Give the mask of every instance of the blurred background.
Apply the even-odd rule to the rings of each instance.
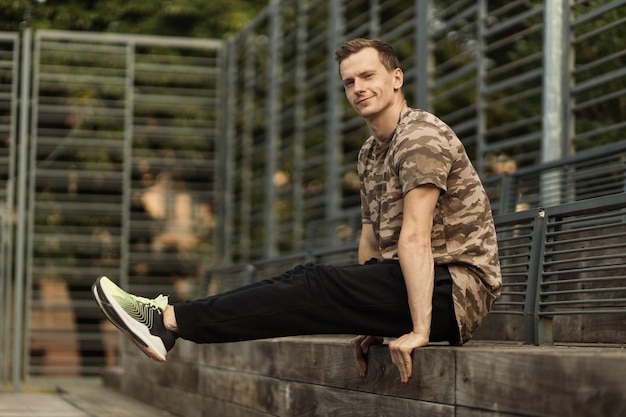
[[[405,93],[410,106],[431,110],[456,130],[488,188],[495,212],[624,191],[624,160],[615,160],[581,182],[576,175],[535,177],[515,191],[516,204],[501,204],[503,178],[524,169],[623,142],[626,125],[626,1],[457,0],[290,0],[258,1],[230,0],[110,1],[0,0],[0,335],[0,381],[13,377],[97,375],[103,367],[117,364],[119,340],[92,300],[90,286],[99,275],[106,275],[138,295],[169,294],[173,301],[204,295],[221,288],[205,288],[203,277],[211,269],[298,253],[310,248],[354,243],[358,237],[359,186],[355,162],[359,147],[370,134],[345,100],[332,53],[342,41],[356,37],[382,38],[397,47],[405,74]]]

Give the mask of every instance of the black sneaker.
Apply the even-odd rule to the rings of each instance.
[[[163,323],[163,313],[168,304],[168,297],[161,295],[154,299],[149,299],[132,295],[122,290],[107,277],[103,276],[98,279],[92,287],[94,297],[102,311],[110,321],[133,341],[146,355],[155,360],[161,362],[165,361],[166,354],[174,346],[177,336],[176,332],[166,329]]]

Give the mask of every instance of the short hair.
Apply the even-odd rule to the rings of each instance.
[[[400,64],[398,56],[392,45],[380,40],[373,40],[361,38],[357,38],[345,42],[339,47],[335,53],[335,59],[339,64],[348,57],[366,48],[371,47],[378,51],[379,58],[384,67],[389,71],[393,71],[397,68],[400,68]]]

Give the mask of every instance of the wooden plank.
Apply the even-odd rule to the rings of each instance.
[[[176,385],[172,386],[158,385],[153,388],[154,395],[151,402],[152,405],[163,410],[166,410],[174,415],[188,417],[202,417],[202,396],[199,394],[195,394],[188,391],[180,390]]]
[[[626,344],[626,313],[621,314],[605,314],[583,315],[582,320],[583,336],[581,341],[587,343],[617,343]]]
[[[475,409],[463,407],[456,407],[456,413],[455,417],[530,417],[527,415],[499,412],[497,411],[489,411],[481,409]]]
[[[361,378],[357,372],[352,351],[349,345],[350,336],[308,336],[283,338],[228,344],[207,345],[203,354],[205,364],[219,368],[259,374],[287,380],[306,382],[337,387],[451,404],[454,404],[454,350],[448,347],[436,346],[417,350],[414,354],[414,376],[407,385],[400,383],[398,371],[392,363],[386,346],[373,346],[369,356],[369,371],[366,378]]]
[[[466,348],[457,350],[457,404],[466,407],[526,415],[553,417],[566,416],[594,417],[621,416],[626,415],[626,352],[622,349],[599,348],[595,349],[557,347],[528,347],[524,348],[495,348],[490,350],[482,348]]]
[[[202,417],[259,417],[276,417],[276,415],[245,407],[240,405],[225,401],[218,400],[214,398],[207,397],[203,397],[202,402]]]
[[[392,363],[387,345],[372,346],[368,358],[368,374],[364,379],[358,375],[352,350],[348,343],[350,338],[285,338],[280,343],[280,353],[276,359],[277,376],[282,379],[381,394],[448,404],[454,404],[455,359],[454,350],[447,347],[437,346],[418,349],[413,354],[414,365],[413,376],[408,384],[401,384],[398,370]]]
[[[379,395],[310,384],[296,383],[288,383],[286,390],[288,394],[287,409],[282,412],[281,416],[316,417],[322,416],[335,417],[366,416],[403,417],[410,416],[427,416],[450,417],[455,416],[454,406],[383,395]]]
[[[210,344],[202,345],[201,356],[201,364],[216,367],[223,369],[230,369],[272,376],[276,375],[275,366],[275,360],[278,353],[278,344],[281,339],[269,339],[265,340],[250,341],[234,343],[216,344]]]
[[[69,417],[89,417],[79,408],[74,406],[56,395],[48,393],[0,393],[0,416],[15,417],[29,417],[50,416],[54,417],[58,416]]]
[[[202,385],[200,393],[204,397],[237,405],[246,408],[278,416],[285,405],[280,403],[285,399],[285,393],[281,391],[284,387],[283,383],[277,379],[261,375],[206,367],[201,370]]]
[[[183,391],[194,393],[199,392],[200,378],[200,374],[198,364],[197,364],[168,360],[167,362],[159,364],[160,363],[156,363],[150,368],[159,368],[160,372],[156,382],[160,385],[174,386]]]
[[[224,407],[228,404],[236,405],[238,410],[245,410],[242,415],[247,415],[251,412],[279,416],[299,416],[303,417],[372,415],[388,417],[414,415],[435,415],[443,417],[454,416],[454,406],[390,396],[297,382],[288,381],[251,374],[208,368],[204,370],[204,375],[207,380],[206,389],[202,394]]]
[[[182,361],[192,363],[197,363],[200,359],[201,352],[205,345],[198,344],[185,340],[181,339],[177,339],[174,348],[168,352],[167,357],[167,361]],[[130,344],[133,349],[138,349],[131,344]]]
[[[524,328],[523,317],[521,316],[509,314],[500,314],[490,313],[486,318],[474,335],[472,339],[481,340],[504,341],[524,341]]]
[[[111,417],[129,417],[166,415],[161,408],[156,406],[150,402],[143,402],[136,398],[126,395],[120,393],[97,384],[86,381],[79,383],[74,382],[62,383],[60,390],[60,394],[67,404],[71,404],[78,409],[82,410],[86,414],[80,414],[86,416]],[[58,414],[59,415],[69,416],[71,414]],[[58,415],[50,413],[44,415]],[[29,415],[24,413],[24,417]],[[45,414],[36,414],[40,416]]]

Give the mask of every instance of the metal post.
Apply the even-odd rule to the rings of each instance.
[[[8,223],[5,218],[5,213],[9,212],[7,205],[0,203],[0,301],[2,305],[0,309],[0,335],[8,334],[9,327],[6,320],[10,315],[6,304],[8,289],[8,277],[5,273],[8,259],[6,259],[8,245],[7,234],[9,227],[7,227]],[[10,338],[8,337],[2,337],[0,344],[0,382],[4,383],[7,377],[6,366],[7,366],[6,355],[9,350],[6,343]]]
[[[308,2],[298,1],[298,22],[296,32],[295,84],[296,91],[295,96],[294,124],[295,128],[293,140],[294,141],[293,154],[294,161],[304,161],[305,153],[305,138],[304,123],[306,111],[305,109],[306,57],[308,50],[306,42],[309,7]],[[304,238],[304,198],[303,194],[304,168],[303,163],[296,163],[293,167],[293,189],[292,193],[294,212],[292,237],[295,250],[302,250]]]
[[[267,99],[267,118],[268,122],[266,144],[267,162],[265,176],[264,248],[263,253],[265,257],[274,257],[277,253],[277,237],[278,231],[275,207],[277,192],[273,179],[278,167],[278,151],[280,143],[279,113],[281,54],[282,39],[281,35],[282,29],[281,0],[272,0],[270,7],[270,32],[269,69],[267,73],[267,80],[269,88],[269,93]]]
[[[485,170],[484,157],[486,145],[485,133],[487,129],[486,114],[486,89],[487,69],[488,61],[485,55],[486,43],[486,29],[487,7],[486,0],[479,0],[478,5],[478,17],[477,15],[478,29],[477,44],[475,56],[477,63],[477,68],[476,93],[478,98],[476,101],[476,109],[477,127],[476,142],[477,148],[475,156],[475,161],[479,175],[485,175]]]
[[[369,19],[368,26],[369,36],[372,38],[378,38],[380,35],[380,0],[370,0],[369,5]]]
[[[544,66],[543,77],[542,147],[542,163],[560,159],[563,155],[563,143],[565,136],[564,122],[565,116],[563,97],[564,88],[563,79],[565,64],[566,51],[564,35],[568,20],[568,0],[544,1],[544,41],[543,58]],[[554,185],[559,183],[560,179],[557,172],[543,174],[541,180],[541,187],[542,193],[541,204],[545,207],[553,206],[559,204],[560,198],[559,194],[545,192]]]
[[[237,75],[236,44],[232,39],[226,45],[225,51],[226,57],[226,69],[223,73],[225,78],[226,112],[224,119],[225,133],[217,140],[218,152],[218,159],[217,164],[221,180],[218,185],[221,205],[223,210],[216,212],[224,214],[223,221],[219,223],[218,238],[215,246],[216,260],[222,258],[225,264],[232,261],[233,253],[232,249],[233,243],[232,239],[234,219],[234,204],[233,200],[235,163],[234,143],[235,135],[236,114],[237,110],[235,92]],[[218,249],[221,253],[217,253]]]
[[[122,181],[123,189],[121,213],[122,225],[120,248],[120,252],[119,281],[122,288],[129,288],[129,279],[128,275],[129,267],[131,216],[133,150],[134,88],[135,60],[135,42],[131,40],[126,44],[126,66],[124,123],[123,164],[124,175]]]
[[[0,298],[0,303],[2,303],[0,325],[1,335],[6,335],[1,342],[0,352],[2,352],[2,360],[0,378],[3,382],[9,379],[11,338],[8,337],[11,321],[11,309],[12,293],[11,281],[13,266],[12,258],[14,245],[13,230],[15,203],[15,191],[17,147],[16,141],[12,140],[9,146],[9,163],[6,190],[5,206],[3,207],[4,217],[2,225],[2,230],[0,262],[0,279],[2,283],[2,290]],[[11,113],[9,132],[10,137],[14,139],[17,137],[18,92],[19,72],[19,61],[21,46],[19,34],[12,34],[11,39],[13,47],[12,56],[12,61],[11,105]]]
[[[251,233],[252,191],[252,162],[254,122],[251,117],[244,117],[243,123],[242,142],[241,146],[242,152],[242,158],[238,168],[241,170],[241,206],[239,209],[241,213],[240,228],[240,258],[247,261],[250,257],[251,247]],[[256,69],[254,65],[257,58],[254,33],[243,35],[243,41],[245,50],[244,73],[244,85],[245,91],[255,91],[256,85],[256,78],[255,80]],[[253,94],[244,94],[243,101],[243,110],[245,115],[251,114],[255,111],[256,99]]]
[[[529,269],[527,274],[528,278],[526,293],[523,312],[524,332],[524,343],[537,345],[539,340],[538,336],[539,288],[544,244],[533,244],[530,250],[529,261],[528,260]],[[539,208],[533,222],[532,237],[531,242],[542,242],[545,238],[545,211]]]
[[[325,218],[335,218],[341,208],[340,170],[342,141],[340,127],[342,114],[340,102],[342,98],[338,87],[339,81],[336,64],[332,57],[341,42],[343,31],[343,8],[340,0],[329,0],[329,9],[330,23],[327,47],[328,51],[327,66],[327,109],[326,166],[326,203]]]
[[[19,147],[17,209],[17,230],[15,250],[14,322],[13,335],[13,359],[12,376],[14,392],[19,392],[21,388],[21,376],[23,367],[22,348],[23,344],[24,302],[24,293],[26,230],[27,199],[28,149],[29,94],[30,80],[30,55],[32,35],[31,29],[27,28],[23,32],[20,90]]]
[[[415,102],[414,106],[425,110],[429,110],[429,94],[428,83],[430,74],[429,67],[429,2],[432,0],[415,0],[415,7],[417,11],[417,18],[415,36],[416,50],[415,57],[416,79],[414,97]]]

